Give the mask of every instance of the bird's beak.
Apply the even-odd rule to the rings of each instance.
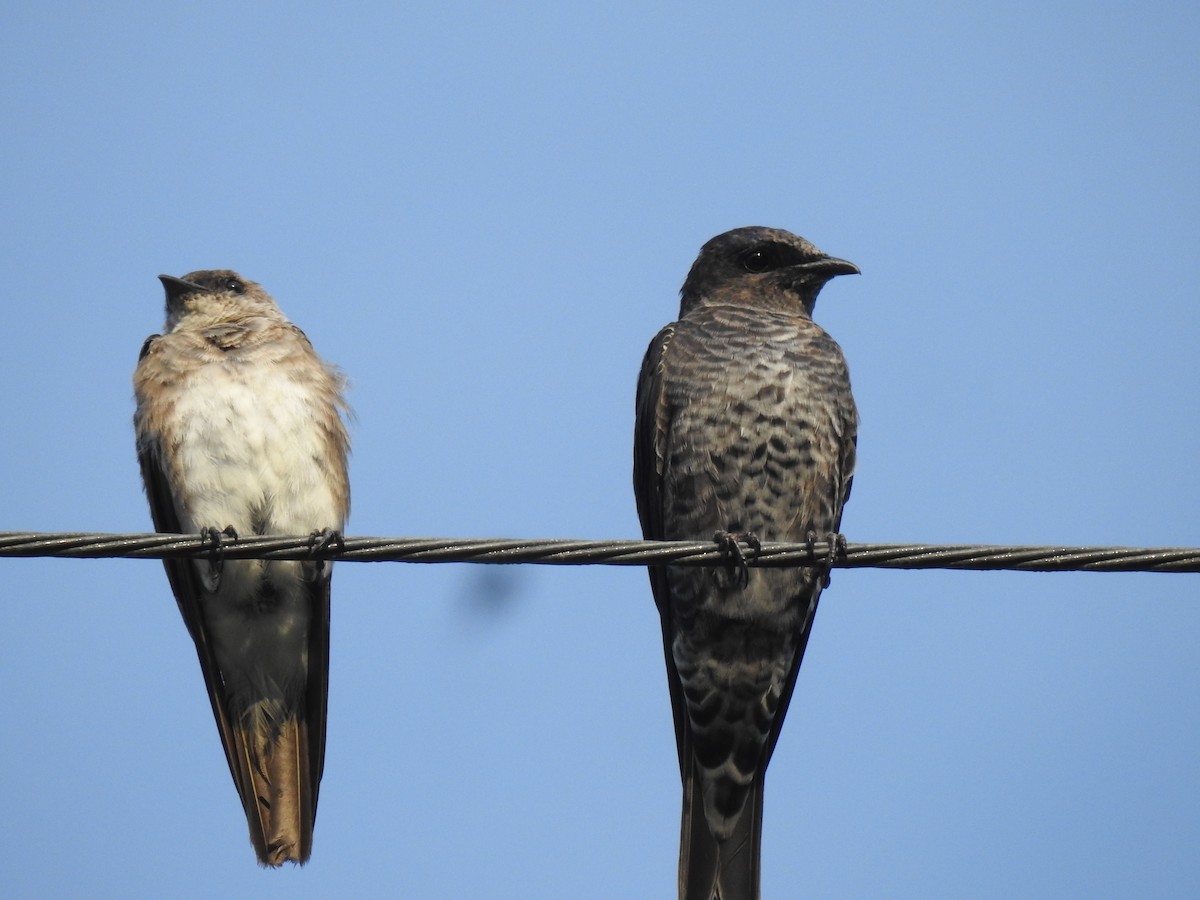
[[[823,256],[816,259],[795,265],[792,268],[800,271],[822,275],[826,278],[849,274],[861,274],[860,269],[853,263],[842,259],[829,256]]]
[[[207,293],[208,289],[194,283],[168,275],[158,275],[159,279],[162,283],[167,295],[168,300],[174,300],[190,293]]]

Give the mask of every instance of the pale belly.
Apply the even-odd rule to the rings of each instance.
[[[325,529],[343,530],[344,523],[335,488],[318,462],[329,450],[310,398],[289,380],[268,374],[247,380],[207,372],[179,396],[174,412],[175,433],[182,435],[177,449],[184,501],[178,505],[181,529],[190,532],[231,527],[241,536],[260,534],[306,534]],[[246,706],[288,701],[306,682],[309,632],[316,597],[323,595],[332,567],[307,562],[226,560],[217,571],[207,560],[194,563],[208,592],[202,599],[206,623],[228,690]]]

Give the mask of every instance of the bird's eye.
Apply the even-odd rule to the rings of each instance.
[[[766,272],[780,267],[783,263],[778,252],[771,246],[761,246],[745,251],[740,258],[741,264],[746,271],[757,274]]]
[[[226,283],[226,288],[236,294],[243,294],[245,290],[244,284],[239,280],[235,278],[229,278]]]

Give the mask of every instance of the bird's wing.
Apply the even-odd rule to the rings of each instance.
[[[634,444],[634,485],[636,501],[644,537],[653,540],[663,540],[662,479],[665,449],[670,420],[664,388],[664,369],[666,352],[674,333],[674,325],[669,325],[661,330],[650,343],[642,364],[637,387]]]
[[[845,503],[850,496],[856,459],[858,418],[847,380],[844,398],[836,405],[836,416],[839,441],[836,469],[826,482],[832,495],[829,500],[833,515],[828,530],[833,533],[839,533]],[[809,604],[793,660],[781,693],[778,707],[764,747],[762,767],[759,771],[764,771],[772,756],[784,722],[810,635],[823,586],[821,577],[815,577],[809,589]],[[826,535],[818,533],[818,538],[823,539]],[[847,379],[842,362],[843,377]]]
[[[190,559],[164,559],[164,568],[185,624],[195,644],[200,665],[230,771],[238,791],[244,798],[251,789],[244,770],[235,758],[236,742],[227,711],[228,706],[225,686],[205,624],[201,603],[205,593],[194,561]],[[161,446],[156,442],[139,441],[138,452],[140,468],[154,526],[159,533],[183,534],[175,500],[162,461]],[[147,338],[139,356],[139,362],[151,352],[158,335]]]
[[[675,325],[668,325],[657,334],[650,344],[642,364],[637,388],[634,445],[634,491],[644,538],[651,540],[664,540],[662,478],[670,432],[671,416],[665,389],[665,371],[667,352],[675,332]],[[648,570],[653,594],[661,617],[665,659],[681,772],[685,773],[688,749],[685,735],[687,714],[681,683],[672,653],[673,633],[670,593],[665,566],[649,566]]]
[[[326,737],[326,728],[328,700],[330,623],[330,577],[326,576],[313,584],[311,595],[311,615],[309,627],[308,674],[306,694],[304,702],[307,721],[309,749],[309,766],[308,781],[311,794],[311,807],[315,816],[319,785],[323,772]]]

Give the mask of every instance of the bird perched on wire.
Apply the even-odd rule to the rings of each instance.
[[[160,276],[166,295],[166,332],[146,340],[134,375],[136,445],[153,522],[159,532],[205,534],[214,542],[211,558],[164,560],[169,581],[196,648],[227,760],[247,818],[251,840],[261,865],[308,860],[326,744],[331,563],[312,561],[223,560],[221,544],[242,535],[312,533],[314,549],[339,541],[349,509],[348,437],[344,422],[344,377],[322,359],[261,286],[229,270],[196,271],[182,277]]]
[[[785,717],[829,565],[798,568],[747,567],[745,555],[764,541],[834,542],[853,475],[858,420],[842,350],[811,318],[818,292],[833,277],[860,271],[852,263],[826,255],[801,237],[779,229],[745,226],[714,237],[703,246],[682,287],[679,319],[658,332],[644,358],[637,389],[633,483],[644,537],[659,540],[717,540],[729,562],[719,567],[654,566],[648,571],[661,622],[683,788],[679,889],[680,900],[752,900],[759,895],[764,776]]]

